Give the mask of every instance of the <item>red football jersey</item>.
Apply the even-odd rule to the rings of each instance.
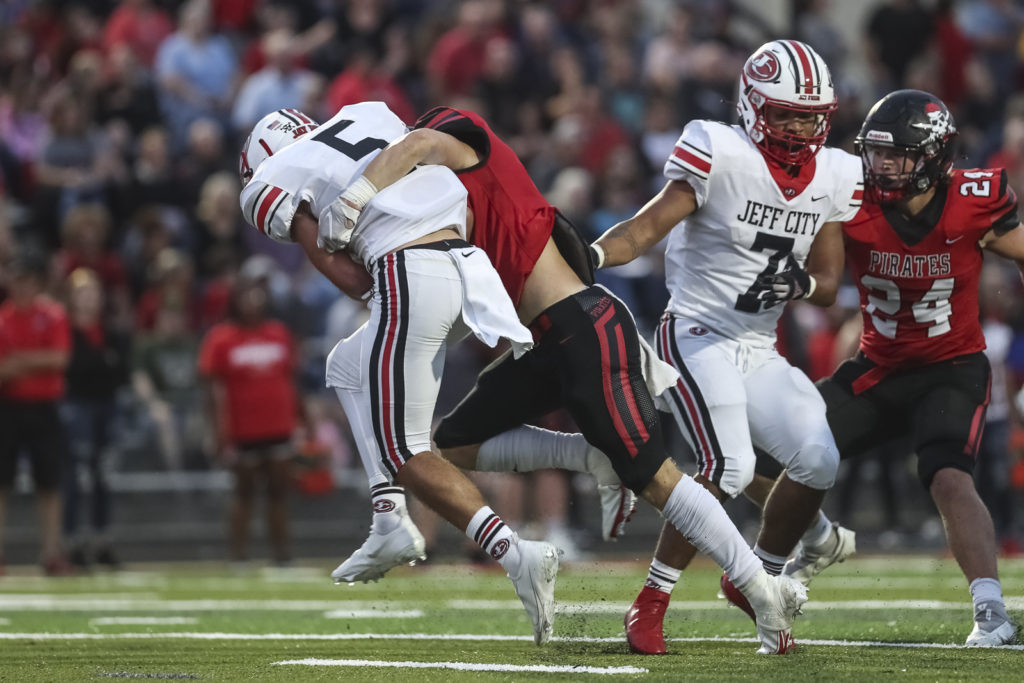
[[[69,322],[63,305],[40,294],[27,309],[17,308],[11,299],[0,305],[0,359],[14,352],[52,350],[69,352],[71,347],[71,335]],[[41,370],[28,373],[0,384],[0,397],[18,401],[49,401],[61,398],[65,392],[65,372],[61,370]]]
[[[243,327],[233,323],[221,323],[210,329],[203,341],[199,356],[199,367],[202,374],[222,382],[225,386],[229,435],[233,442],[248,442],[289,437],[296,427],[297,399],[294,386],[295,348],[292,336],[284,325],[276,321],[268,321],[256,327]]]
[[[472,242],[488,255],[514,304],[518,305],[524,284],[552,233],[556,209],[546,201],[513,150],[496,136],[484,120],[475,113],[438,106],[421,117],[414,127],[436,129],[449,134],[473,148],[480,156],[480,164],[457,172],[468,193],[468,204],[474,215]]]
[[[935,197],[919,215],[909,220],[893,208],[865,202],[860,213],[844,225],[848,265],[858,287],[864,327],[860,348],[877,365],[888,367],[933,363],[986,348],[979,321],[978,286],[983,257],[979,242],[991,229],[1000,235],[1018,226],[1017,199],[1002,169],[954,170],[949,187],[938,187]]]

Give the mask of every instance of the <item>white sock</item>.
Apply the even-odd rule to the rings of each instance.
[[[517,567],[519,562],[518,537],[489,506],[484,506],[477,511],[471,520],[465,531],[466,535],[475,542],[491,557],[500,563],[504,568]]]
[[[761,562],[751,550],[717,499],[706,489],[688,476],[683,476],[671,493],[662,511],[663,516],[699,550],[710,557],[725,570],[737,588],[749,582],[753,576],[762,570]]]
[[[655,589],[670,595],[681,575],[681,570],[672,567],[660,561],[655,558],[652,562],[649,569],[649,574],[645,586]]]
[[[406,501],[404,488],[396,486],[386,486],[373,489],[370,491],[373,514],[371,529],[375,532],[381,534],[388,534],[402,522],[398,511],[406,508]]]
[[[994,578],[978,578],[971,582],[969,588],[973,601],[975,612],[983,608],[984,604],[997,603],[1005,612],[1005,607],[1001,588],[1001,584],[999,580]]]
[[[523,472],[544,469],[561,469],[579,472],[588,472],[586,462],[589,445],[581,434],[557,432],[531,426],[521,426],[498,435],[482,443],[477,454],[476,469],[480,471],[507,472]]]
[[[818,516],[815,520],[808,528],[801,540],[805,547],[811,549],[817,549],[829,541],[832,535],[832,523],[823,512],[819,510]]]
[[[776,576],[780,575],[787,560],[787,556],[781,556],[770,553],[755,545],[753,549],[754,554],[760,559],[763,564],[765,570],[769,575]]]

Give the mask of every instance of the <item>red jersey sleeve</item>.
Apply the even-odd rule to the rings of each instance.
[[[1018,213],[1018,200],[1015,192],[1008,182],[1008,175],[1005,169],[998,169],[999,178],[998,190],[990,208],[991,224],[991,229],[995,231],[996,235],[1002,235],[1017,226],[1020,221]]]
[[[198,368],[201,375],[207,377],[213,377],[222,373],[225,368],[225,347],[223,341],[225,337],[223,325],[216,325],[208,331],[201,344],[198,356]]]
[[[490,156],[491,150],[491,141],[487,131],[468,116],[457,110],[441,106],[431,110],[418,119],[414,128],[430,128],[450,135],[473,148],[480,158],[480,162],[475,166],[468,169],[461,169],[460,172],[465,172],[486,164]]]

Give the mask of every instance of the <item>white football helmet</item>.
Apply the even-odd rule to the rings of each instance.
[[[825,143],[837,104],[837,100],[828,65],[808,44],[793,40],[775,40],[762,45],[746,61],[740,78],[737,108],[743,126],[751,140],[759,147],[764,155],[784,165],[802,165],[808,163]],[[809,136],[797,135],[771,128],[766,124],[765,109],[769,106],[794,112],[814,114],[814,133]]]
[[[243,187],[251,179],[256,168],[267,158],[290,144],[302,135],[316,128],[320,125],[307,115],[296,109],[281,109],[268,114],[258,121],[247,138],[240,153],[239,170]]]

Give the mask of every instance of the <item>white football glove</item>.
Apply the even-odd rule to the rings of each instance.
[[[378,191],[370,181],[361,175],[347,187],[341,195],[321,212],[318,218],[318,246],[329,252],[341,251],[348,245],[356,228],[362,210]]]

